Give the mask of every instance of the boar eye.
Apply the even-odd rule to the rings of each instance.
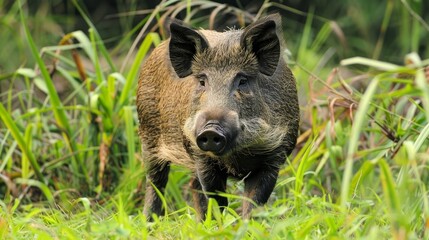
[[[207,77],[205,74],[199,74],[198,76],[197,74],[197,78],[199,82],[199,84],[202,88],[203,87],[206,85]]]
[[[249,79],[248,76],[242,73],[238,73],[240,74],[237,74],[236,78],[235,82],[236,80],[236,86],[238,86],[240,88],[246,87],[248,84]]]
[[[239,86],[243,86],[247,84],[248,82],[248,81],[247,77],[241,77],[239,80]]]

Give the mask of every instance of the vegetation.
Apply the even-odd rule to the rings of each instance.
[[[106,41],[81,4],[72,0],[73,7],[85,21],[88,31],[70,31],[58,40],[59,35],[49,34],[48,30],[62,28],[53,16],[43,16],[46,4],[31,12],[27,3],[18,1],[0,1],[0,45],[4,46],[0,66],[0,239],[34,238],[39,239],[147,239],[199,238],[256,239],[274,238],[289,239],[429,239],[429,202],[427,186],[429,181],[429,81],[428,14],[423,12],[425,1],[390,0],[383,3],[372,1],[344,1],[335,6],[311,5],[305,11],[274,1],[266,1],[255,10],[246,11],[244,6],[230,7],[211,1],[173,1],[162,2],[135,24],[134,13],[119,16],[123,34],[120,40]],[[152,47],[157,45],[165,36],[162,27],[165,18],[179,16],[194,27],[212,27],[218,23],[216,19],[233,19],[242,24],[272,11],[280,11],[284,17],[287,44],[290,52],[285,54],[297,79],[302,107],[302,127],[296,150],[287,160],[268,205],[255,209],[252,220],[243,220],[239,215],[241,182],[228,181],[230,206],[221,213],[213,200],[209,204],[209,216],[205,222],[196,222],[196,214],[190,203],[188,190],[189,170],[173,167],[165,196],[167,215],[148,222],[141,212],[144,193],[144,172],[137,133],[137,119],[134,103],[139,66]],[[130,10],[137,8],[137,1],[129,1]],[[340,9],[347,15],[337,14]]]

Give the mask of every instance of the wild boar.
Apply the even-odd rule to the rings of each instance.
[[[204,220],[207,207],[207,200],[210,196],[217,201],[219,206],[228,206],[227,198],[218,194],[226,191],[228,176],[244,180],[244,196],[257,204],[266,203],[274,188],[278,175],[279,169],[295,146],[298,133],[299,111],[295,78],[283,59],[283,35],[280,15],[274,14],[261,19],[240,30],[231,29],[223,32],[204,30],[194,30],[174,20],[170,24],[170,38],[155,48],[143,65],[140,73],[137,94],[137,108],[139,120],[139,134],[142,144],[142,150],[147,170],[147,182],[145,195],[144,214],[150,218],[151,214],[160,215],[164,213],[161,200],[155,189],[162,193],[166,185],[171,164],[181,164],[192,170],[194,178],[191,184],[195,206],[200,218]],[[251,201],[243,200],[242,216],[248,218],[254,205]]]

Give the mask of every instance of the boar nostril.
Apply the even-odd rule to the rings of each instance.
[[[199,148],[204,151],[210,151],[215,153],[216,154],[220,153],[220,152],[225,148],[227,140],[223,133],[219,131],[212,127],[208,127],[198,134],[196,141]]]
[[[204,137],[201,137],[200,141],[203,143],[207,143],[208,142],[208,138],[203,136]]]

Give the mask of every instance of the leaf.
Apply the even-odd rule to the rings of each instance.
[[[392,70],[396,70],[401,67],[398,65],[393,64],[376,60],[360,57],[353,57],[351,58],[345,59],[340,62],[341,65],[344,66],[356,64],[363,65],[375,68],[381,70],[388,71]]]
[[[81,31],[74,31],[76,32],[72,32],[72,36],[80,43],[80,46],[85,52],[88,56],[90,58],[91,62],[93,62],[95,61],[94,52],[92,48],[91,42],[87,36]]]
[[[36,77],[35,79],[34,77],[34,82],[38,89],[42,91],[44,93],[48,95],[49,93],[49,91],[45,81],[41,78],[40,77]]]
[[[16,74],[17,74],[30,78],[35,78],[37,75],[33,69],[27,68],[20,68],[16,70]]]

